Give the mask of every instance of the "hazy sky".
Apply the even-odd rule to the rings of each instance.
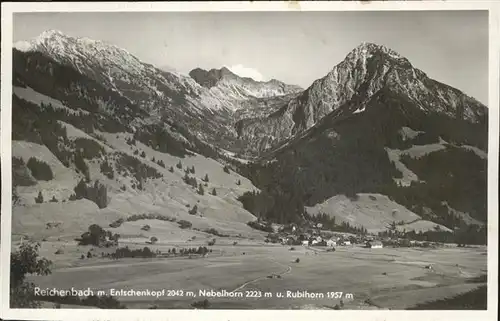
[[[144,61],[160,67],[168,66],[186,74],[192,69],[198,67],[206,69],[227,66],[237,73],[265,80],[274,78],[289,83],[307,87],[316,79],[323,77],[355,47],[364,41],[386,45],[409,59],[415,67],[421,69],[433,78],[457,88],[485,103],[488,99],[488,13],[484,11],[430,11],[414,12],[373,12],[251,12],[213,13],[206,12],[164,13],[42,13],[16,14],[14,18],[14,41],[30,39],[49,29],[55,29],[71,36],[86,37],[106,41],[126,49]]]

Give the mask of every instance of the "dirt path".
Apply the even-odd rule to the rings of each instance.
[[[232,291],[230,292],[232,293],[238,291],[242,289],[248,285],[252,283],[256,282],[260,280],[263,280],[267,278],[267,274],[266,276],[259,277],[252,280],[246,282],[241,285]],[[280,276],[291,273],[292,269],[292,267],[291,266],[287,266],[275,261],[272,261],[275,263],[282,266],[286,266],[287,268],[286,270],[280,273],[279,273],[275,275],[280,275]]]

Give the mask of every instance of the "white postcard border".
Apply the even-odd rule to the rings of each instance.
[[[1,317],[5,319],[28,320],[194,320],[226,320],[237,321],[283,319],[292,320],[312,319],[317,320],[331,320],[333,316],[342,319],[371,320],[495,320],[498,303],[498,154],[499,145],[500,33],[499,17],[500,4],[495,1],[449,1],[369,2],[329,2],[325,1],[303,2],[288,1],[290,2],[179,2],[175,3],[159,2],[60,2],[2,3],[2,41],[1,60],[2,64],[1,85],[1,146],[2,180],[1,251],[0,261],[1,291]],[[367,311],[281,310],[146,310],[48,309],[9,309],[9,287],[11,235],[11,174],[11,134],[12,56],[12,16],[14,12],[52,12],[56,11],[79,12],[103,12],[200,11],[353,11],[375,11],[380,10],[393,11],[406,10],[413,11],[440,10],[489,10],[490,33],[489,38],[489,103],[488,199],[488,311],[411,311],[403,310],[393,311],[371,310]]]

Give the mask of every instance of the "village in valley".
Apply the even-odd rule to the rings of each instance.
[[[273,230],[266,237],[265,242],[274,244],[278,243],[284,245],[299,245],[307,247],[313,247],[330,251],[335,251],[335,247],[341,247],[354,246],[363,248],[374,249],[386,247],[435,247],[445,244],[438,242],[412,240],[397,233],[383,236],[364,233],[335,232],[330,230],[324,229],[322,223],[310,224],[306,227],[301,227],[296,224],[283,225],[271,224],[266,225]],[[261,228],[265,229],[266,224],[261,223]],[[381,234],[391,234],[389,233],[378,233]]]

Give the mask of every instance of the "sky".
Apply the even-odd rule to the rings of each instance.
[[[145,62],[161,67],[172,68],[186,74],[196,67],[206,69],[227,67],[237,74],[260,80],[278,79],[286,83],[299,85],[306,88],[315,80],[324,76],[354,48],[364,41],[377,43],[391,48],[409,59],[411,63],[432,78],[457,88],[486,104],[488,99],[488,11],[430,11],[324,12],[181,12],[99,13],[18,13],[14,16],[13,42],[34,38],[45,30],[54,29],[75,37],[87,37],[112,43],[127,50]]]

